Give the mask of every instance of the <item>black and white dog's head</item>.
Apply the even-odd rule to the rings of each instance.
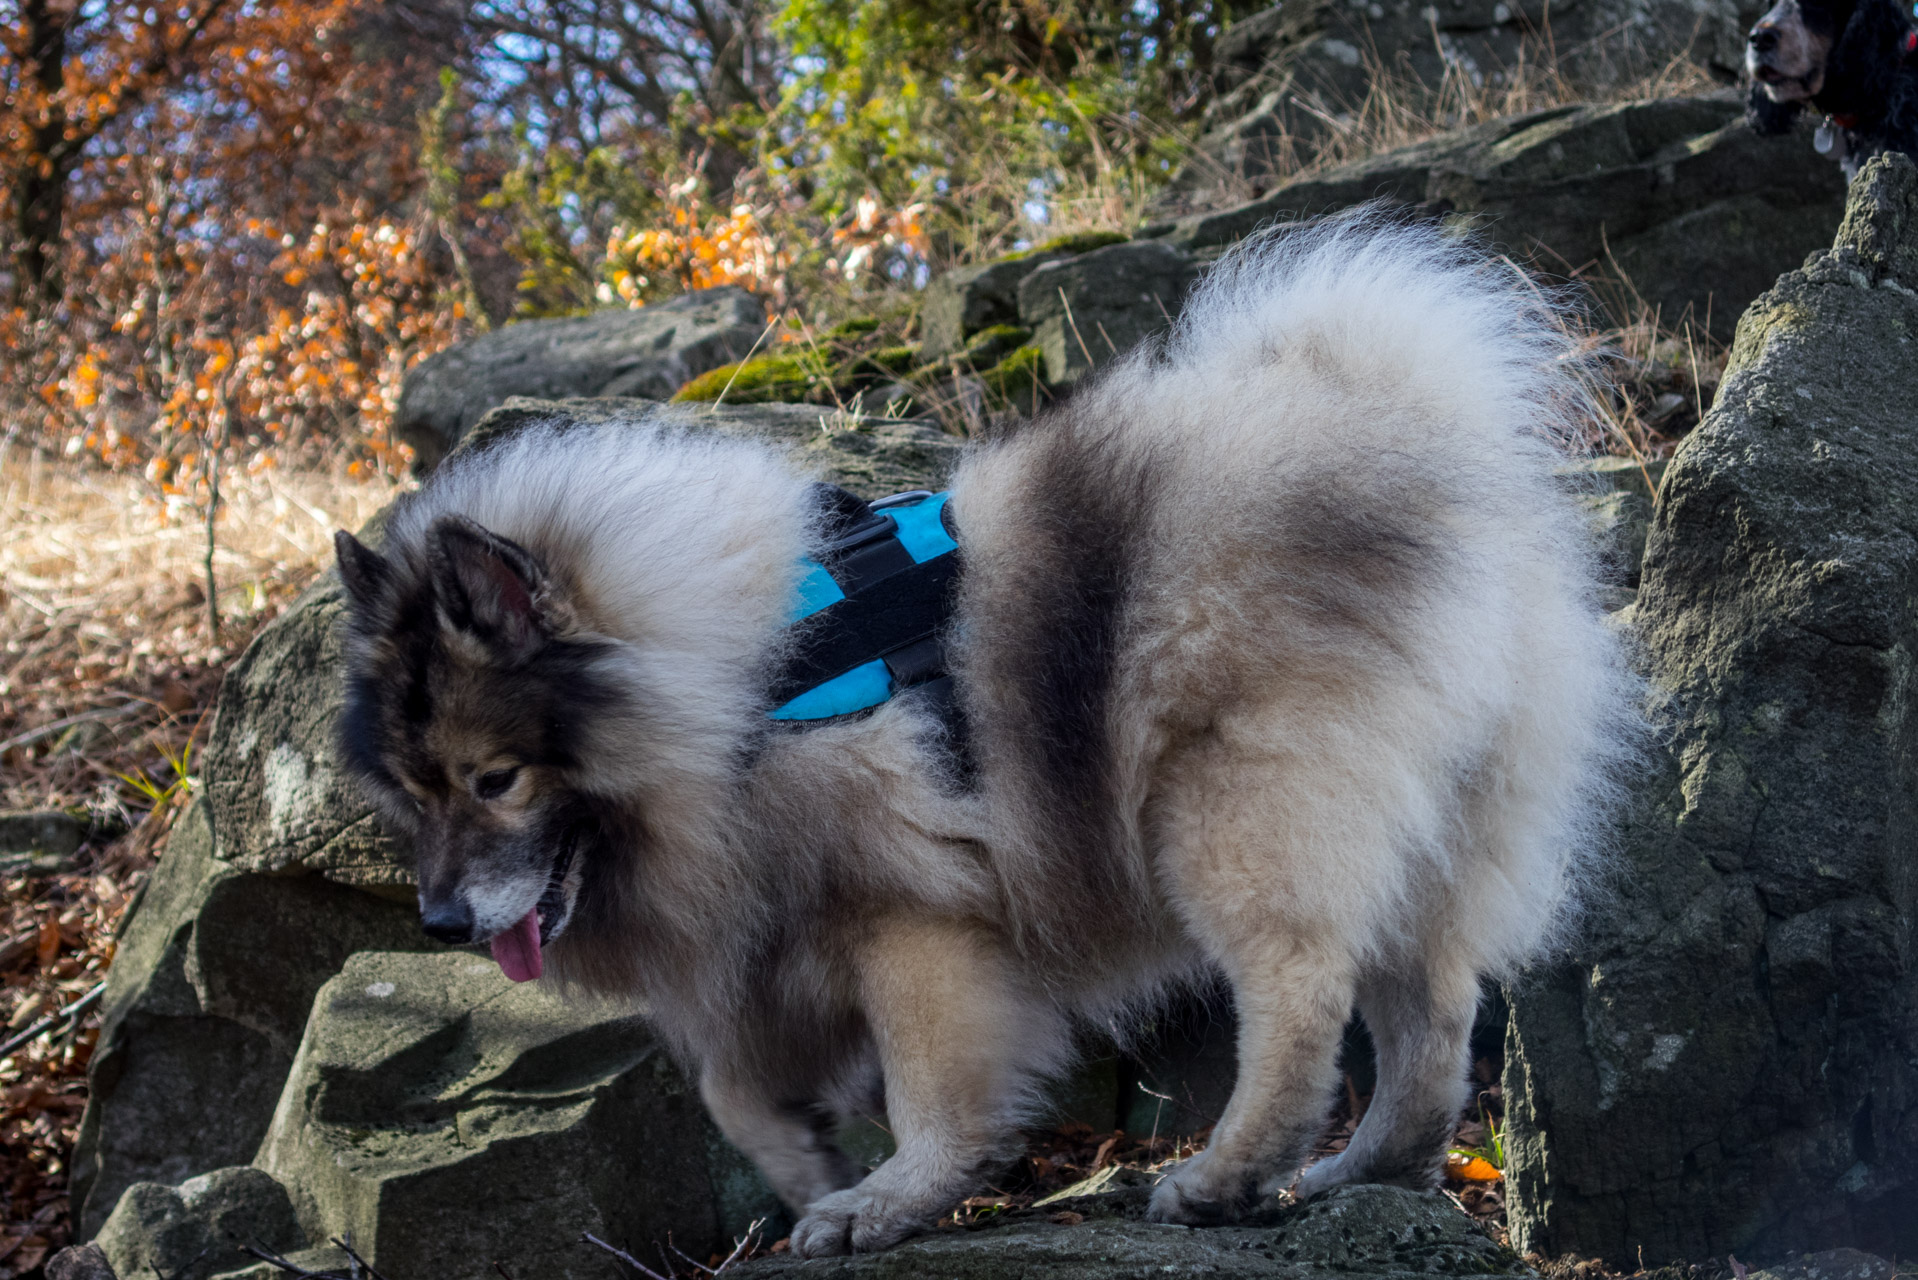
[[[1763,132],[1778,132],[1789,125],[1798,112],[1824,89],[1830,52],[1852,16],[1855,0],[1779,0],[1749,32],[1745,63],[1752,80],[1751,103],[1755,125]]]
[[[1770,136],[1787,132],[1807,108],[1830,118],[1829,125],[1842,129],[1847,145],[1834,148],[1835,158],[1847,159],[1848,170],[1877,150],[1912,150],[1918,143],[1918,68],[1912,54],[1918,43],[1906,14],[1906,0],[1779,0],[1749,31],[1745,63],[1752,79],[1746,114],[1755,131]],[[1832,142],[1821,133],[1820,150],[1832,149]]]

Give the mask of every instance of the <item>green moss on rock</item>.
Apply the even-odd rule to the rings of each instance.
[[[842,322],[827,331],[824,337],[829,340],[838,340],[855,339],[872,333],[879,328],[881,321],[874,317],[853,317]]]
[[[1012,408],[1030,416],[1049,399],[1044,372],[1044,353],[1037,345],[1025,345],[1017,348],[991,368],[980,375],[995,408]]]
[[[723,396],[727,403],[765,403],[803,400],[819,378],[811,360],[801,355],[769,355],[721,366],[687,382],[671,398],[676,402],[716,402]]]
[[[1031,248],[1008,255],[998,261],[1012,262],[1040,256],[1080,254],[1129,240],[1129,235],[1114,231],[1090,231],[1055,237]]]
[[[864,365],[875,366],[889,374],[902,374],[912,370],[918,358],[920,348],[916,345],[900,345],[882,348],[867,354],[859,362]]]
[[[975,369],[985,369],[994,367],[1031,341],[1032,333],[1025,327],[1008,324],[998,324],[971,335],[962,356],[963,362]]]

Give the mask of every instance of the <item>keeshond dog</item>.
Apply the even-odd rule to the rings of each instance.
[[[1539,293],[1512,268],[1420,227],[1366,212],[1243,244],[1211,269],[1170,332],[1026,427],[972,447],[949,484],[960,564],[946,640],[956,710],[913,687],[862,713],[802,724],[769,719],[769,678],[790,657],[801,578],[826,555],[833,506],[787,452],[701,430],[696,410],[660,407],[612,425],[533,425],[453,456],[393,514],[377,552],[341,533],[338,561],[350,598],[345,756],[389,821],[413,838],[424,926],[445,941],[489,945],[506,971],[639,1001],[691,1072],[715,1120],[799,1216],[790,1247],[802,1257],[886,1248],[936,1219],[1016,1152],[1008,1144],[1087,1028],[1125,1028],[1173,987],[1224,979],[1237,1008],[1239,1077],[1208,1147],[1157,1183],[1149,1213],[1164,1223],[1218,1224],[1288,1186],[1301,1198],[1356,1180],[1432,1186],[1466,1093],[1467,1042],[1483,979],[1518,968],[1560,929],[1601,836],[1637,727],[1637,692],[1600,602],[1602,563],[1554,466],[1583,406],[1569,341]],[[1378,1091],[1345,1152],[1299,1172],[1330,1109],[1342,1029],[1356,1008],[1377,1046]],[[831,1140],[840,1118],[883,1108],[898,1151],[865,1177]]]

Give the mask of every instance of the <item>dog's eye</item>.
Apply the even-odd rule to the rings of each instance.
[[[519,771],[517,767],[512,767],[490,771],[480,776],[474,784],[475,794],[482,800],[490,800],[502,795],[513,785]]]

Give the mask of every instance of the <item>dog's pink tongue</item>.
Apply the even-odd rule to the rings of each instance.
[[[537,909],[533,909],[509,930],[495,936],[491,943],[492,954],[506,976],[514,982],[525,982],[540,978],[543,967],[540,940],[540,925]]]

